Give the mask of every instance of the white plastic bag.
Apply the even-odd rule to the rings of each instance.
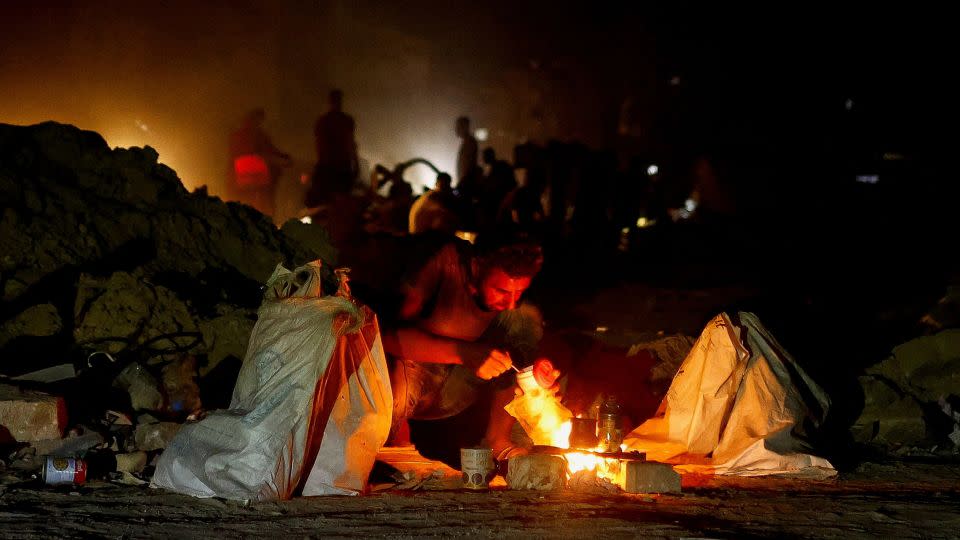
[[[377,453],[389,433],[392,405],[389,377],[375,315],[344,298],[320,295],[320,264],[318,260],[291,272],[278,265],[270,280],[228,410],[213,412],[200,422],[185,425],[160,458],[151,485],[199,497],[221,497],[239,500],[264,500],[289,499],[299,488],[303,495],[355,494],[363,490]]]
[[[630,450],[646,451],[648,459],[672,463],[685,470],[735,475],[799,474],[823,477],[837,474],[828,460],[809,454],[806,429],[820,426],[829,408],[829,399],[823,391],[778,344],[752,313],[740,312],[738,325],[725,314],[718,315],[706,327],[678,371],[655,417],[648,420],[628,435],[624,442]]]

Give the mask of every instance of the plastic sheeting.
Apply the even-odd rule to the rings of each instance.
[[[775,474],[788,474],[821,477],[834,476],[836,472],[828,460],[810,454],[807,435],[824,421],[830,404],[825,392],[801,369],[751,313],[741,312],[736,325],[727,314],[720,314],[708,323],[691,351],[680,367],[656,415],[629,434],[624,441],[628,449],[646,451],[648,459],[674,464],[678,470],[725,475],[757,476]]]
[[[356,494],[364,490],[377,453],[388,435],[392,408],[392,395],[376,317],[370,310],[341,297],[322,296],[318,261],[291,272],[278,265],[270,280],[228,410],[213,412],[199,422],[185,425],[160,457],[151,485],[198,497],[220,497],[238,500],[285,500],[294,495]]]

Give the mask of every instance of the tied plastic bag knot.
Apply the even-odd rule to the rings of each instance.
[[[277,265],[266,283],[264,296],[264,300],[276,300],[294,297],[318,298],[323,296],[321,275],[322,261],[316,260],[290,271],[281,264]]]

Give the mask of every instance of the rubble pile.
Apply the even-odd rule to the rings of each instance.
[[[960,447],[960,329],[947,329],[932,335],[919,337],[895,347],[888,358],[866,370],[866,374],[859,379],[864,395],[864,409],[852,429],[855,439],[893,453],[904,454],[926,451],[956,453]]]
[[[0,384],[0,445],[11,452],[1,458],[57,453],[78,455],[91,449],[112,449],[113,453],[156,452],[176,431],[174,426],[203,407],[225,406],[235,379],[219,372],[243,358],[261,299],[261,287],[278,263],[295,266],[319,258],[331,264],[336,254],[323,227],[291,221],[278,230],[269,218],[251,208],[207,195],[205,187],[188,193],[173,170],[158,162],[158,153],[151,148],[110,149],[100,134],[50,122],[31,126],[0,125]],[[219,402],[210,404],[200,390],[217,389]],[[27,410],[43,411],[39,422],[25,415]],[[59,447],[51,429],[66,435]],[[140,454],[124,462],[140,463]],[[33,423],[42,434],[30,433]],[[58,405],[67,408],[58,418]],[[46,441],[28,449],[23,445]]]

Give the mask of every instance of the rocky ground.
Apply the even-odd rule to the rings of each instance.
[[[246,505],[217,499],[200,500],[141,487],[96,483],[73,489],[9,486],[0,495],[0,529],[5,538],[89,537],[94,536],[131,538],[242,537],[410,537],[439,536],[514,537],[687,537],[710,538],[792,537],[841,538],[960,538],[960,465],[896,463],[866,463],[832,481],[730,478],[684,478],[684,494],[653,496],[623,494],[602,496],[563,492],[510,491],[500,487],[484,494],[453,490],[429,491],[385,491],[361,497],[300,498],[285,502]]]

